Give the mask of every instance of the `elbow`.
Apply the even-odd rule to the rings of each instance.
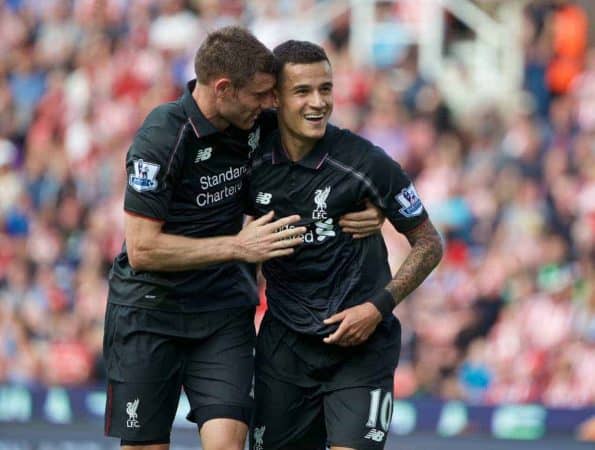
[[[128,260],[131,267],[134,271],[146,271],[152,269],[150,262],[151,260],[148,249],[142,248],[136,245],[132,245],[127,248]]]
[[[432,233],[427,242],[426,251],[426,261],[428,262],[428,266],[433,270],[436,268],[442,259],[444,254],[444,242],[440,234],[436,231],[435,233]]]
[[[442,259],[444,255],[445,247],[444,241],[440,235],[438,234],[436,238],[436,241],[434,245],[435,249],[434,254],[435,258],[435,262],[434,267],[435,267],[439,264]]]

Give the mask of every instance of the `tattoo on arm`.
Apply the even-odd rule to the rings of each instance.
[[[389,284],[387,288],[395,300],[395,305],[398,305],[402,300],[419,286],[437,265],[441,259],[443,253],[442,240],[439,234],[429,219],[413,230],[404,234],[412,246],[409,254],[398,270],[394,278]]]

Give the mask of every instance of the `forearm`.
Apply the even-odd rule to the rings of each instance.
[[[442,241],[440,236],[429,220],[416,230],[407,236],[412,246],[409,254],[399,268],[393,279],[386,288],[393,298],[396,306],[422,283],[437,265],[441,259],[443,252]]]
[[[154,239],[136,247],[131,263],[136,270],[161,271],[177,271],[199,269],[209,265],[239,259],[236,251],[235,236],[229,236],[202,238],[193,238],[163,233],[159,233]]]
[[[163,222],[129,214],[125,214],[125,236],[129,263],[134,270],[158,271],[177,271],[199,269],[212,264],[230,261],[261,262],[276,257],[287,256],[293,252],[293,248],[303,242],[302,235],[306,232],[306,228],[302,226],[289,227],[301,219],[298,215],[291,216],[272,221],[274,213],[272,211],[248,223],[237,235],[216,237],[196,238],[162,233]]]

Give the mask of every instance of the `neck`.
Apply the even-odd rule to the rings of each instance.
[[[229,126],[229,122],[220,115],[217,109],[216,98],[213,89],[209,86],[203,85],[197,82],[194,89],[192,95],[198,107],[207,120],[216,128],[221,131],[225,129]]]
[[[297,136],[289,130],[280,124],[279,130],[282,144],[289,157],[293,161],[299,161],[312,151],[317,141],[316,139],[309,139]]]

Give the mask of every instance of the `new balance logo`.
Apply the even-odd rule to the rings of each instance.
[[[372,440],[376,442],[381,442],[385,436],[385,432],[379,430],[373,429],[372,429],[363,437],[366,439]]]
[[[194,162],[197,163],[207,160],[211,157],[212,151],[212,147],[206,147],[208,148],[200,149],[198,151]]]
[[[264,192],[259,192],[256,197],[256,203],[259,204],[266,205],[270,204],[272,198],[272,194]]]

